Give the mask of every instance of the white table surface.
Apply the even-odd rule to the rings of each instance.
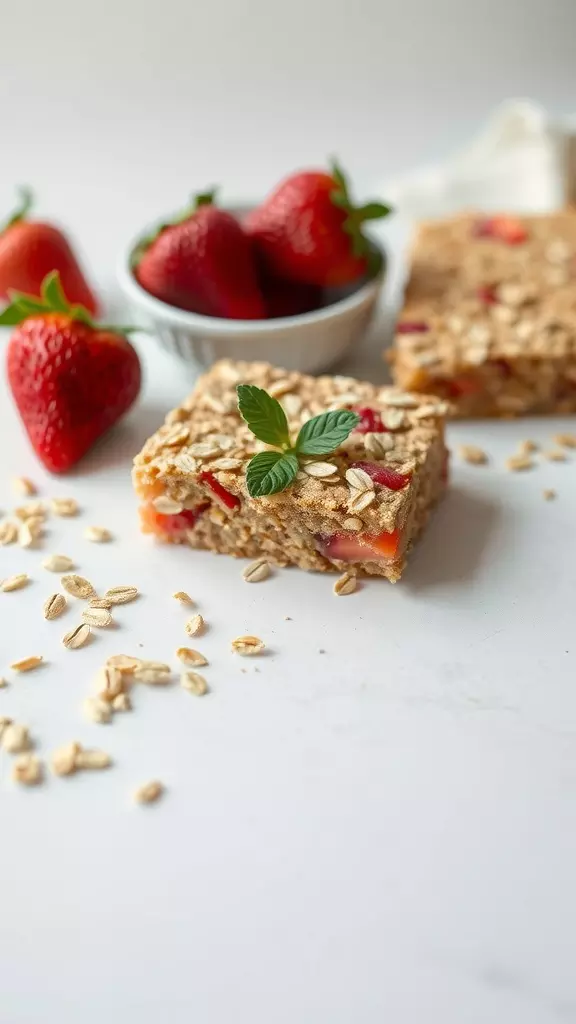
[[[332,596],[332,577],[279,569],[266,583],[249,587],[241,578],[242,562],[155,544],[139,534],[129,475],[131,456],[187,387],[180,367],[144,339],[147,379],[142,403],[78,471],[64,481],[41,471],[25,440],[3,382],[0,397],[0,508],[11,508],[10,476],[30,475],[43,495],[73,495],[82,505],[79,519],[51,520],[42,551],[0,547],[0,576],[27,570],[34,579],[28,589],[1,596],[0,669],[11,685],[0,693],[0,712],[29,724],[42,756],[71,738],[110,750],[116,765],[107,773],[52,779],[36,791],[19,790],[9,780],[9,757],[0,759],[0,1024],[98,1024],[109,1021],[281,1024],[423,1024],[545,1024],[576,1019],[576,976],[574,971],[576,739],[576,689],[573,652],[576,458],[519,475],[505,472],[503,460],[527,436],[544,443],[568,422],[546,420],[452,426],[449,441],[479,442],[491,455],[491,466],[477,469],[454,461],[452,486],[398,586],[372,580],[347,599]],[[187,614],[170,596],[178,588],[191,592],[210,629],[196,644],[209,658],[210,695],[200,701],[179,689],[138,689],[133,711],[106,727],[85,723],[79,708],[99,664],[113,652],[173,660]],[[136,583],[143,597],[117,611],[118,626],[76,653],[62,649],[59,637],[79,619],[74,601],[60,621],[44,622],[40,607],[58,581],[39,566],[44,552],[66,552],[98,588]],[[230,654],[230,639],[244,632],[258,633],[268,645],[267,656],[249,661]],[[132,806],[132,789],[155,776],[167,783],[167,798],[151,809]],[[47,666],[19,679],[6,668],[13,659],[42,652]],[[117,539],[110,545],[89,545],[81,531],[90,523],[111,527]],[[358,358],[359,372],[383,373],[370,351]],[[544,487],[557,488],[557,502],[543,501]]]

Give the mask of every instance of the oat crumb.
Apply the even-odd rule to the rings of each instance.
[[[530,439],[526,439],[521,441],[519,447],[519,454],[524,455],[528,455],[533,453],[537,451],[538,447],[537,443]]]
[[[153,780],[143,785],[136,790],[134,794],[134,801],[140,804],[151,804],[157,802],[163,794],[165,789],[164,785],[159,780]]]
[[[192,599],[187,592],[182,591],[178,591],[172,594],[173,598],[183,604],[191,605],[194,603]]]
[[[85,539],[94,543],[105,543],[110,542],[113,538],[112,533],[106,528],[98,526],[88,526],[84,532]]]
[[[527,470],[534,468],[534,461],[528,455],[521,455],[517,454],[509,457],[506,461],[506,468],[510,471],[517,472]]]
[[[351,594],[356,590],[357,582],[355,574],[348,572],[344,572],[334,584],[333,591],[338,596],[345,596]]]
[[[39,667],[43,662],[43,656],[31,656],[11,663],[10,668],[15,671],[22,672],[26,672],[31,671]]]
[[[264,642],[258,637],[251,635],[246,635],[235,638],[232,642],[232,650],[237,653],[243,656],[252,656],[260,654],[264,650],[265,646]]]
[[[566,453],[560,448],[556,448],[542,451],[542,456],[549,461],[560,462],[566,461]]]
[[[561,433],[554,435],[553,440],[555,444],[572,449],[576,447],[576,434],[572,433]]]
[[[464,444],[458,446],[458,451],[461,458],[466,462],[472,465],[485,465],[488,461],[488,457],[484,450],[477,446]]]
[[[31,497],[37,495],[37,489],[33,482],[29,478],[23,477],[17,477],[12,480],[12,489],[14,493],[24,497]]]
[[[40,784],[43,780],[43,767],[38,757],[31,753],[23,753],[14,759],[12,770],[12,779],[16,782],[28,786],[32,786]]]
[[[557,496],[557,492],[554,489],[548,488],[543,490],[542,494],[544,499],[548,501],[554,500]]]

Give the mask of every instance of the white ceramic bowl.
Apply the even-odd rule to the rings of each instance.
[[[315,311],[294,316],[258,321],[234,320],[198,315],[167,304],[155,298],[140,286],[132,271],[132,255],[139,242],[148,233],[143,231],[130,244],[120,258],[118,272],[120,286],[132,305],[137,323],[150,328],[164,348],[199,370],[207,368],[216,360],[223,358],[267,361],[285,368],[314,373],[325,369],[340,360],[349,349],[360,342],[372,319],[385,274],[385,258],[379,247],[373,245],[382,255],[380,271],[344,297]],[[233,212],[243,214],[249,207],[235,207]]]

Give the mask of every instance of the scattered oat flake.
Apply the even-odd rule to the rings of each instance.
[[[482,465],[488,463],[488,457],[484,450],[479,447],[472,445],[465,444],[458,447],[459,454],[464,461],[472,465]]]
[[[203,631],[205,625],[204,620],[201,614],[196,614],[187,621],[184,628],[186,633],[190,636],[195,636],[199,634]]]
[[[91,542],[98,543],[105,543],[110,542],[113,538],[112,533],[107,528],[96,526],[90,526],[85,529],[84,534],[85,539]]]
[[[154,686],[164,686],[170,684],[171,680],[171,674],[169,666],[158,663],[148,663],[144,662],[142,665],[134,670],[133,677],[135,681]]]
[[[151,804],[157,802],[164,793],[164,785],[159,781],[155,780],[147,783],[138,788],[134,794],[134,801],[140,804]]]
[[[119,695],[124,691],[124,673],[118,668],[106,665],[99,670],[97,677],[98,696],[103,700],[111,703]]]
[[[558,445],[569,448],[576,448],[576,434],[572,433],[559,433],[553,436],[553,441]]]
[[[558,449],[553,449],[542,451],[542,457],[550,461],[562,462],[566,461],[566,453],[560,448],[556,448]]]
[[[537,451],[538,447],[537,443],[530,439],[526,439],[521,441],[519,447],[519,454],[524,455],[528,455]]]
[[[11,722],[1,731],[1,738],[2,746],[6,752],[15,754],[24,752],[30,749],[31,744],[28,728],[16,722]]]
[[[251,635],[238,636],[233,640],[231,645],[233,651],[243,656],[251,656],[260,654],[264,650],[265,646],[264,642],[258,637]]]
[[[59,573],[65,573],[70,571],[74,566],[73,560],[67,556],[58,554],[54,554],[49,556],[42,561],[42,567],[49,571]]]
[[[18,542],[20,546],[25,549],[31,548],[34,544],[38,535],[30,524],[32,520],[25,520],[18,529]]]
[[[518,454],[509,457],[506,461],[506,468],[510,471],[514,472],[528,470],[534,468],[534,460],[527,455],[522,455]]]
[[[46,620],[52,620],[57,618],[65,609],[67,605],[66,598],[61,594],[57,593],[50,596],[45,602],[43,608],[43,615]]]
[[[116,712],[127,712],[132,710],[132,704],[129,695],[123,692],[122,692],[113,699],[111,705],[115,713]]]
[[[351,594],[356,590],[357,582],[356,576],[352,573],[344,572],[335,583],[333,588],[334,592],[337,596],[345,596]]]
[[[85,717],[92,722],[99,724],[106,724],[110,722],[112,717],[112,710],[109,703],[97,697],[89,697],[84,700],[82,707]]]
[[[199,673],[191,671],[182,673],[181,678],[181,685],[185,690],[197,696],[202,696],[208,693],[208,685],[205,678]]]
[[[12,724],[12,719],[7,716],[0,715],[0,738],[1,738],[6,728]]]
[[[27,574],[17,574],[19,575],[14,575],[3,580],[0,584],[0,591],[5,592],[11,592],[22,588],[28,584],[29,578]]]
[[[186,592],[182,591],[178,591],[172,594],[173,598],[183,604],[187,604],[191,605],[194,603],[192,599]]]
[[[0,677],[0,689],[6,688],[9,685],[4,677]]]
[[[90,626],[93,626],[97,628],[104,628],[112,624],[113,619],[110,611],[104,608],[90,607],[84,609],[82,613],[82,621]]]
[[[7,521],[0,524],[0,545],[5,546],[16,542],[18,534],[18,529],[15,523]]]
[[[109,754],[104,751],[96,749],[91,749],[87,750],[80,748],[75,757],[75,769],[97,770],[106,769],[112,764],[112,760]]]
[[[133,673],[135,669],[139,667],[143,664],[142,659],[135,657],[122,654],[117,654],[109,657],[106,662],[106,666],[117,668],[120,672],[127,673]]]
[[[43,767],[41,762],[38,757],[31,753],[24,753],[17,757],[13,763],[11,775],[13,781],[23,785],[31,786],[40,784],[43,780]]]
[[[22,672],[26,672],[31,671],[39,667],[43,662],[43,656],[30,656],[28,657],[11,663],[10,668],[15,671]]]
[[[55,751],[51,758],[51,767],[54,774],[58,776],[65,776],[73,774],[76,769],[76,758],[82,747],[78,742],[74,741]]]
[[[246,567],[244,569],[242,574],[245,581],[251,583],[263,581],[269,577],[270,573],[270,567],[268,561],[265,559],[258,559]]]
[[[63,517],[71,517],[77,515],[79,510],[78,504],[74,498],[56,498],[51,501],[52,510],[55,515]]]
[[[12,488],[13,492],[24,497],[31,497],[37,494],[37,488],[31,480],[25,477],[17,477],[12,479]]]
[[[542,494],[544,499],[548,501],[554,500],[557,496],[557,492],[554,489],[548,488],[543,490]]]
[[[36,501],[34,502],[30,502],[25,505],[17,507],[14,511],[16,516],[21,520],[24,521],[31,518],[38,518],[43,519],[46,515],[46,510],[44,504],[40,501]]]
[[[186,647],[179,647],[176,652],[176,655],[183,664],[198,667],[207,665],[208,662],[204,655],[199,651]]]
[[[117,586],[106,591],[104,598],[114,605],[117,604],[122,604],[130,602],[138,596],[138,589],[134,586]]]
[[[75,574],[61,576],[61,584],[66,591],[73,596],[85,600],[92,599],[98,597],[92,584],[86,579]]]
[[[81,647],[89,640],[91,633],[90,625],[83,623],[74,629],[65,634],[62,640],[62,645],[68,649],[76,649]]]
[[[89,608],[100,609],[105,609],[109,610],[113,607],[110,601],[103,598],[94,598],[89,601]]]

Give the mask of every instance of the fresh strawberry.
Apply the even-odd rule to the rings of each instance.
[[[290,176],[258,207],[246,217],[244,224],[269,272],[280,278],[321,287],[340,286],[352,283],[367,272],[375,254],[362,230],[364,222],[385,216],[390,212],[388,207],[375,201],[356,208],[350,198],[347,181],[341,169],[335,163],[330,173],[323,171],[303,171]]]
[[[144,241],[135,256],[134,273],[141,286],[157,298],[171,305],[207,316],[237,319],[263,319],[266,314],[263,298],[258,281],[255,260],[251,242],[236,219],[230,214],[214,206],[214,192],[196,196],[192,206],[173,222],[162,226],[155,236]]]
[[[39,297],[43,280],[54,269],[59,272],[64,293],[69,302],[82,304],[93,316],[97,315],[98,303],[87,283],[68,241],[59,229],[52,225],[27,219],[33,202],[32,192],[22,188],[20,205],[0,231],[0,299],[8,299],[10,290],[15,290]]]
[[[125,330],[96,326],[85,308],[79,305],[70,306],[64,296],[57,272],[52,272],[43,283],[40,298],[12,293],[12,303],[0,316],[0,326],[17,325],[8,345],[7,358],[8,378],[16,404],[33,447],[43,464],[53,473],[64,472],[73,466],[100,436],[128,410],[138,395],[141,379],[140,363],[136,352],[125,336]]]

